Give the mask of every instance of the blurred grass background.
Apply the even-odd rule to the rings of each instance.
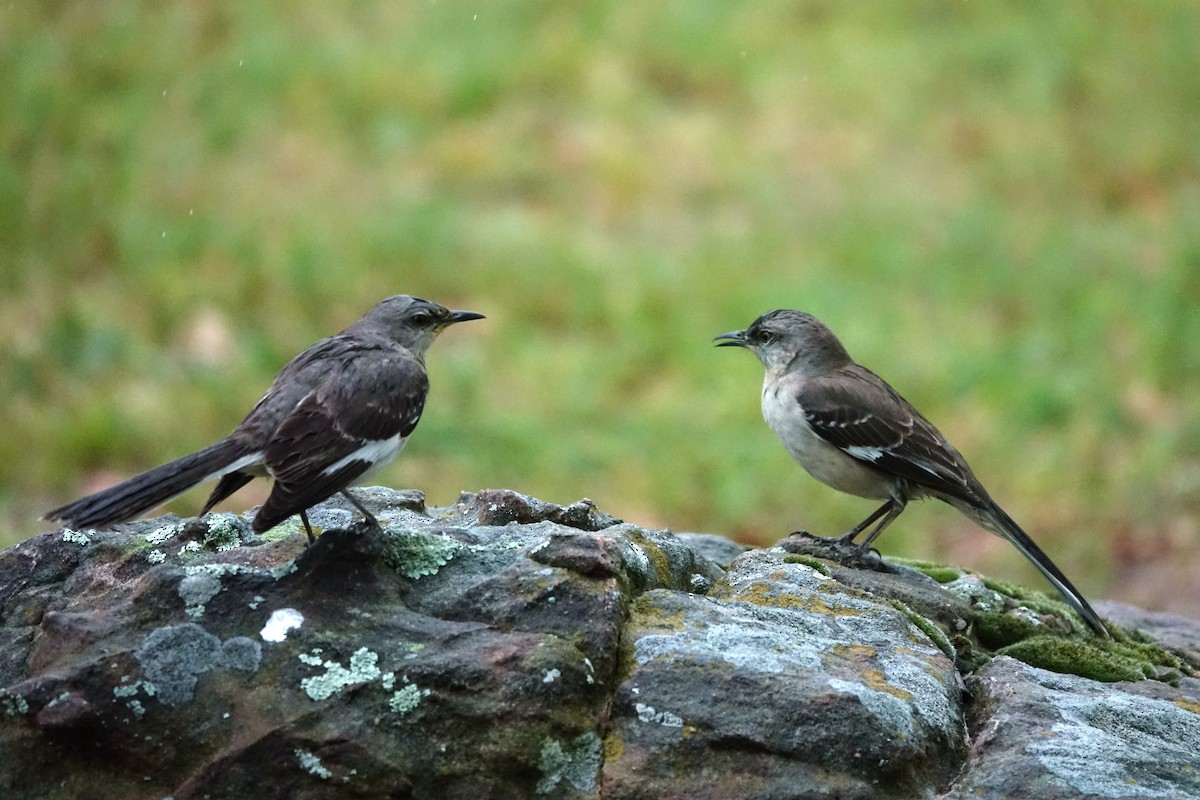
[[[349,323],[382,296],[403,291],[487,314],[489,320],[450,331],[431,353],[432,403],[405,453],[378,482],[424,489],[431,504],[449,505],[461,490],[504,486],[563,503],[589,495],[605,510],[646,525],[718,532],[765,544],[797,528],[840,534],[874,506],[823,488],[793,465],[758,414],[761,368],[748,353],[712,350],[709,339],[778,306],[813,311],[948,434],[997,497],[1086,592],[1195,614],[1200,604],[1200,5],[1193,2],[833,3],[299,2],[282,3],[12,2],[0,9],[0,147],[0,545],[46,530],[41,511],[225,436],[294,353]],[[884,551],[950,561],[1043,586],[1014,550],[937,503],[916,504],[882,541]],[[196,490],[168,508],[193,514],[207,493]],[[265,486],[241,492],[231,510],[262,500]]]

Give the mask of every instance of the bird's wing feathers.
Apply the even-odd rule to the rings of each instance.
[[[981,488],[964,460],[935,427],[880,378],[864,368],[854,365],[826,377],[804,381],[796,398],[812,430],[823,439],[854,458],[884,472],[925,488],[974,502],[980,502]]]
[[[428,390],[428,381],[423,365],[411,356],[391,352],[357,353],[336,372],[336,380],[325,380],[306,394],[277,425],[264,449],[264,464],[276,480],[271,494],[259,514],[265,519],[281,520],[331,496],[352,483],[372,467],[375,461],[385,453],[393,454],[418,423]]]

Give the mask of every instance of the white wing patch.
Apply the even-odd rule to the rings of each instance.
[[[366,462],[372,465],[358,480],[361,480],[379,471],[392,461],[404,446],[405,439],[397,434],[388,439],[368,441],[351,453],[322,470],[322,475],[332,475],[352,463],[357,462]]]
[[[883,451],[879,448],[857,445],[846,447],[845,451],[851,456],[860,460],[874,462],[878,461],[883,455]]]

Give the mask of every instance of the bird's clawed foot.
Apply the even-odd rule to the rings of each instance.
[[[883,559],[877,550],[869,546],[855,542],[853,535],[821,536],[802,530],[791,534],[776,545],[787,551],[810,556],[834,562],[847,567],[875,571],[889,572],[893,570]]]
[[[834,541],[842,545],[855,545],[861,547],[861,545],[856,545],[854,539],[862,532],[857,527],[841,535],[834,537],[830,537],[832,541]]]
[[[373,528],[379,532],[383,532],[383,527],[376,517],[356,498],[348,490],[342,490],[341,493],[363,516],[363,521],[354,527],[360,525],[369,528]]]

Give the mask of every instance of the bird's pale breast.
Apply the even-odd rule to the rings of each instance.
[[[765,420],[795,460],[811,475],[832,488],[860,497],[883,500],[891,497],[890,482],[878,472],[869,468],[824,440],[812,430],[793,392],[788,390],[785,382],[771,380],[769,373],[762,392],[762,412]]]

